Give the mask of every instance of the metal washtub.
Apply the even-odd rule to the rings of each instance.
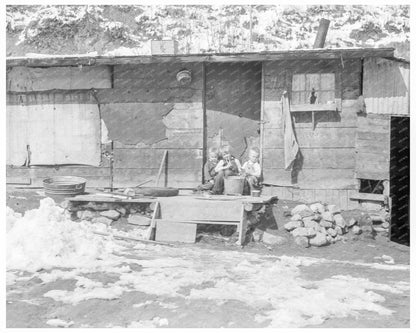
[[[85,192],[86,179],[80,177],[68,176],[59,176],[55,177],[48,178],[43,180],[43,185],[45,190],[45,194],[50,197],[54,199],[63,199],[66,197],[72,197]]]

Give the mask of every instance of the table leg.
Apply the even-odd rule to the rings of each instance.
[[[241,215],[240,219],[239,228],[239,235],[238,244],[242,247],[245,239],[247,228],[247,222],[246,215],[244,207],[244,205],[242,205]]]

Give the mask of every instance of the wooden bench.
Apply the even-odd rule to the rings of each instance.
[[[162,224],[170,223],[175,224],[179,223],[193,225],[201,224],[224,225],[233,225],[237,226],[238,236],[238,244],[243,246],[248,224],[247,213],[263,205],[271,203],[273,199],[277,201],[277,197],[261,197],[239,196],[218,196],[208,197],[186,196],[181,196],[166,198],[159,198],[161,207],[161,215],[159,219],[156,219],[156,237],[158,234],[157,227],[158,221]],[[156,239],[157,240],[172,241],[172,239]],[[184,239],[189,239],[186,235]]]

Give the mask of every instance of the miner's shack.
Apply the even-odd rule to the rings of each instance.
[[[163,177],[164,185],[185,189],[194,187],[203,181],[202,169],[208,146],[229,144],[235,156],[244,160],[249,146],[260,146],[264,181],[263,192],[284,199],[330,202],[347,210],[362,205],[383,205],[389,196],[398,207],[408,207],[399,214],[408,214],[409,136],[409,61],[395,58],[393,48],[354,48],[350,49],[315,49],[252,53],[133,56],[52,56],[7,58],[7,184],[41,186],[44,178],[59,175],[81,176],[87,179],[87,187],[127,187],[136,185],[156,175],[164,152],[168,151]],[[297,159],[288,171],[284,164],[284,126],[282,120],[282,95],[286,90],[289,101],[293,129],[300,149]]]

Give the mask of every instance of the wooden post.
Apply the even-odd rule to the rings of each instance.
[[[113,141],[111,141],[111,145],[110,146],[111,150],[110,157],[110,185],[109,183],[111,192],[112,191],[114,190],[113,186],[114,174],[114,152]]]
[[[325,41],[329,26],[330,22],[329,20],[322,18],[320,21],[320,22],[316,37],[313,47],[314,48],[323,48],[325,43]]]
[[[156,217],[158,216],[159,210],[159,202],[157,201],[154,208],[152,216],[151,223],[147,231],[145,238],[148,240],[154,240],[155,236]]]
[[[165,151],[159,168],[158,173],[156,180],[156,187],[158,186],[161,174],[164,164],[168,151],[166,149]]]
[[[241,246],[243,246],[245,239],[247,228],[247,224],[246,215],[243,203],[241,209],[241,214],[239,226],[238,225],[239,235],[238,244]]]
[[[203,149],[202,170],[202,183],[205,183],[204,166],[207,160],[207,139],[208,141],[207,132],[207,122],[206,101],[206,64],[204,61],[202,64],[202,97],[203,119]]]

